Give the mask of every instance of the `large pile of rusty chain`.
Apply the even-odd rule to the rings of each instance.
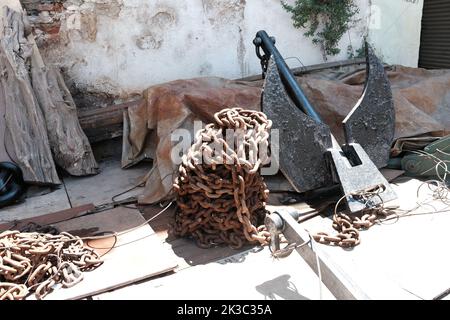
[[[66,288],[71,287],[83,280],[83,271],[91,270],[102,264],[99,255],[94,251],[84,247],[82,239],[65,232],[55,235],[34,232],[28,233],[13,230],[0,233],[0,300],[18,300],[23,299],[33,292],[37,299],[42,299],[58,285]]]
[[[266,245],[271,235],[264,229],[263,221],[266,213],[265,206],[269,191],[260,173],[260,168],[271,160],[266,152],[259,152],[268,150],[269,131],[272,124],[262,112],[234,108],[222,110],[214,115],[215,123],[208,124],[205,128],[197,132],[195,142],[183,157],[174,186],[177,196],[178,209],[175,219],[174,233],[180,236],[192,236],[200,247],[209,247],[220,244],[227,244],[233,248],[240,248],[246,243],[258,243]],[[227,132],[234,131],[233,141],[223,139]]]

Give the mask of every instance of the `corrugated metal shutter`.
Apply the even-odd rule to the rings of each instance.
[[[450,68],[450,0],[424,0],[423,16],[422,21],[421,43],[419,61],[419,66],[426,68]]]

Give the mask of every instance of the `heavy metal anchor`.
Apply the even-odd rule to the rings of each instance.
[[[362,97],[343,121],[346,143],[341,147],[332,134],[328,125],[324,123],[320,115],[312,105],[296,81],[294,76],[275,46],[275,39],[263,31],[259,31],[254,40],[257,55],[260,59],[265,79],[264,90],[262,98],[262,110],[273,122],[273,128],[280,129],[280,155],[278,160],[282,172],[299,193],[339,183],[346,199],[349,210],[354,213],[370,207],[396,199],[396,194],[378,169],[386,165],[389,158],[390,147],[393,140],[395,127],[395,113],[390,85],[381,62],[377,58],[370,46],[366,45],[367,73],[365,87]],[[381,191],[367,203],[367,199],[359,195],[366,191],[373,191],[375,188]]]
[[[297,83],[294,76],[275,46],[275,39],[268,36],[265,31],[259,31],[254,40],[257,55],[261,60],[265,81],[262,99],[262,110],[273,122],[273,128],[280,129],[280,154],[279,159],[280,169],[298,192],[316,189],[339,183],[346,199],[349,210],[354,213],[395,199],[396,195],[378,169],[386,165],[389,158],[390,147],[394,136],[395,124],[395,113],[390,85],[382,65],[370,47],[366,44],[366,81],[363,95],[343,122],[346,144],[341,147],[331,133],[330,128],[322,120]],[[311,236],[298,224],[299,212],[295,210],[282,209],[265,217],[265,224],[271,236],[270,248],[274,252],[280,252],[280,233],[284,236],[315,272],[322,277],[323,282],[337,299],[364,299],[368,298],[348,274],[337,265],[318,247],[312,248],[310,242]],[[370,204],[362,195],[377,189],[382,191],[372,198]]]

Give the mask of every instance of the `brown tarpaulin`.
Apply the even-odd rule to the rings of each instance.
[[[238,107],[252,109],[260,109],[262,81],[252,82],[243,82],[214,78],[199,78],[188,80],[179,80],[152,87],[144,91],[144,100],[141,105],[128,109],[124,117],[124,132],[122,166],[127,168],[145,158],[150,158],[154,160],[153,168],[146,178],[146,185],[143,195],[138,199],[142,203],[153,203],[161,200],[170,193],[174,176],[178,166],[171,161],[171,147],[178,142],[171,142],[171,133],[178,128],[189,129],[193,137],[193,120],[201,120],[206,123],[211,122],[215,112],[228,107]],[[396,113],[396,139],[431,133],[438,135],[448,134],[450,127],[450,70],[428,70],[395,66],[387,68],[393,91]],[[298,81],[307,96],[330,127],[336,138],[343,144],[342,121],[361,96],[365,79],[365,69],[360,66],[354,66],[339,69],[319,72],[299,77]]]

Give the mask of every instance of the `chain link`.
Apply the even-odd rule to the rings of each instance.
[[[372,205],[373,201],[372,200],[377,196],[380,200],[379,194],[384,191],[384,186],[380,185],[351,195],[361,200],[363,200],[368,208],[360,213],[349,215],[344,212],[338,212],[338,208],[340,204],[348,195],[343,196],[336,204],[333,216],[332,228],[339,233],[332,235],[326,232],[319,232],[311,235],[314,240],[322,244],[339,246],[345,248],[351,248],[360,244],[360,230],[366,230],[375,225],[380,217],[386,217],[387,213],[384,209],[384,204]]]
[[[81,239],[66,232],[57,235],[45,234],[36,232],[27,233],[14,230],[0,233],[0,300],[11,299],[24,299],[30,292],[34,291],[36,298],[41,299],[51,292],[57,283],[67,288],[76,284],[83,279],[83,271],[91,270],[102,264],[99,255],[94,251],[85,247]]]
[[[262,224],[266,213],[265,206],[269,192],[263,179],[259,173],[260,167],[268,163],[269,159],[266,151],[269,145],[268,138],[272,122],[261,112],[233,108],[220,111],[214,115],[215,123],[209,124],[197,133],[195,142],[183,157],[183,161],[179,168],[179,177],[175,179],[174,188],[177,193],[177,200],[178,208],[175,220],[174,233],[180,236],[192,236],[200,247],[206,248],[220,244],[226,244],[235,249],[241,248],[245,243],[253,243],[268,244],[270,236],[264,226],[256,227]],[[226,141],[223,137],[229,128],[233,130],[233,141]]]

